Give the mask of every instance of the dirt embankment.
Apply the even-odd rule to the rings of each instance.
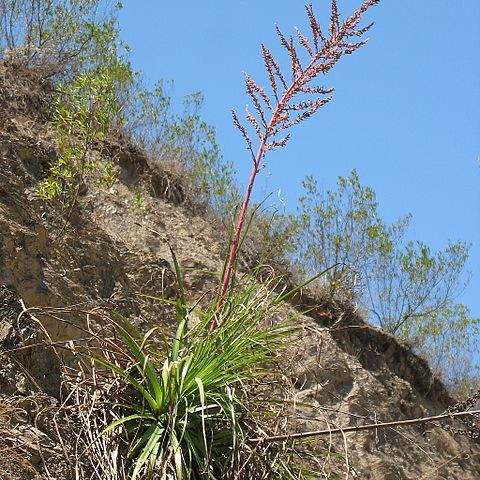
[[[10,454],[0,456],[0,478],[7,480],[56,478],[60,480],[73,478],[58,439],[53,412],[62,400],[60,369],[63,343],[81,337],[87,316],[64,308],[117,310],[132,319],[142,329],[156,324],[170,330],[173,318],[169,309],[138,294],[173,297],[175,293],[168,242],[172,245],[186,274],[186,284],[192,300],[214,288],[221,265],[223,248],[216,225],[190,209],[180,180],[151,164],[136,148],[115,140],[103,146],[118,158],[118,181],[108,190],[90,184],[79,200],[79,208],[67,216],[59,206],[47,205],[35,197],[35,188],[47,174],[49,163],[57,157],[55,131],[48,122],[48,104],[53,94],[50,85],[31,72],[0,64],[0,356],[0,450]],[[279,318],[298,313],[298,309],[316,307],[307,315],[297,316],[303,330],[298,345],[292,346],[281,367],[292,384],[291,397],[296,403],[289,421],[295,431],[321,429],[328,425],[344,427],[376,421],[399,420],[443,412],[453,402],[440,382],[432,376],[427,364],[389,335],[367,325],[353,307],[315,299],[304,295],[279,311]],[[340,478],[383,479],[447,479],[472,480],[480,478],[480,444],[476,441],[428,424],[333,436],[328,448],[344,460],[330,467]],[[48,307],[54,314],[46,315],[40,310],[24,311],[29,307]],[[328,471],[329,455],[315,460]],[[56,351],[44,344],[56,341]]]

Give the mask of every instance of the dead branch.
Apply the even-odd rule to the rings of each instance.
[[[334,434],[342,434],[374,429],[419,424],[432,422],[444,419],[450,419],[460,417],[464,417],[472,415],[480,415],[480,410],[475,410],[473,411],[467,411],[451,413],[447,413],[439,415],[419,418],[389,422],[377,423],[372,424],[332,429],[302,432],[286,435],[281,435],[266,437],[262,437],[250,439],[250,443],[265,443],[280,442]]]

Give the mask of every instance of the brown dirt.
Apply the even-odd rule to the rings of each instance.
[[[118,155],[118,181],[108,190],[89,184],[74,213],[67,217],[57,205],[48,205],[35,198],[35,187],[46,175],[49,163],[56,157],[55,136],[45,113],[52,89],[31,72],[0,63],[0,359],[0,433],[0,452],[10,452],[0,456],[0,478],[9,480],[53,478],[63,480],[71,478],[49,415],[61,399],[59,362],[69,360],[61,348],[46,348],[45,341],[58,342],[57,347],[83,335],[86,314],[62,310],[66,307],[113,309],[129,317],[142,329],[156,324],[171,331],[173,318],[168,307],[138,295],[145,294],[173,298],[176,292],[169,247],[170,242],[186,272],[186,286],[192,300],[215,288],[222,262],[224,232],[209,219],[193,213],[179,178],[154,165],[138,150],[117,140],[103,146]],[[352,307],[303,296],[279,311],[278,318],[286,318],[306,306],[316,308],[307,315],[297,316],[303,332],[282,363],[283,374],[292,383],[291,397],[298,403],[287,420],[294,431],[320,429],[330,425],[348,426],[374,421],[402,420],[444,411],[453,402],[442,384],[432,376],[427,364],[389,335],[367,325]],[[347,434],[319,444],[349,459],[329,464],[332,455],[315,460],[340,478],[381,480],[434,479],[474,480],[480,478],[480,447],[478,441],[461,437],[429,424],[409,427]],[[46,315],[35,309],[32,316],[25,314],[23,306],[57,308],[55,315]],[[300,406],[305,401],[312,407]]]

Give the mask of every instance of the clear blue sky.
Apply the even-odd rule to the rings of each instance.
[[[279,188],[289,210],[295,209],[302,178],[311,173],[327,188],[333,188],[338,175],[348,175],[352,168],[358,169],[361,181],[375,190],[383,217],[389,222],[409,212],[414,214],[410,236],[426,242],[435,249],[444,248],[448,240],[464,240],[473,243],[468,267],[473,273],[471,284],[460,300],[467,304],[476,316],[480,314],[480,2],[476,0],[385,0],[370,12],[367,20],[376,22],[369,34],[370,43],[354,55],[345,57],[324,84],[336,88],[336,98],[315,117],[297,127],[287,148],[271,156],[257,191],[259,196]],[[231,123],[230,110],[244,111],[245,102],[242,70],[246,71],[254,78],[264,78],[259,43],[275,46],[278,42],[274,32],[275,22],[288,34],[296,26],[307,32],[303,2],[290,0],[182,1],[126,0],[120,17],[123,39],[132,47],[134,68],[141,70],[150,82],[160,78],[174,80],[176,99],[197,90],[205,94],[204,118],[215,127],[224,158],[234,160],[240,181],[244,183],[251,166],[242,139]],[[351,13],[361,0],[338,0],[343,13]],[[328,14],[329,1],[312,1],[317,12]]]

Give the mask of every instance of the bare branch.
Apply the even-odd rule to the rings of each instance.
[[[379,423],[341,428],[312,431],[298,433],[287,435],[282,435],[267,437],[250,439],[250,443],[267,443],[280,442],[334,434],[343,434],[351,432],[356,432],[381,428],[388,428],[398,426],[413,425],[432,422],[452,418],[467,417],[469,416],[480,415],[480,410],[475,410],[471,411],[467,411],[451,413],[447,413],[439,415],[412,419],[397,421]]]

